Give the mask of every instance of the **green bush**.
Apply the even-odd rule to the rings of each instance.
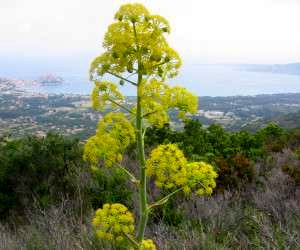
[[[178,204],[186,200],[183,199],[183,195],[179,194],[175,201],[174,197],[170,199],[163,205],[165,206],[160,206],[153,210],[150,219],[150,223],[153,224],[158,224],[162,221],[165,225],[174,226],[178,226],[186,220],[183,209],[178,206]],[[164,192],[162,192],[161,197],[165,197]]]
[[[240,189],[244,187],[246,183],[252,182],[255,177],[255,169],[253,163],[246,156],[241,153],[237,153],[237,154],[227,159],[223,157],[220,157],[215,160],[215,164],[218,169],[218,174],[219,176],[217,180],[217,190],[221,191],[225,189]]]
[[[287,134],[288,144],[289,147],[293,149],[296,149],[300,147],[300,129],[291,129],[293,130],[289,130]]]
[[[213,124],[205,129],[200,122],[196,120],[186,120],[183,131],[172,130],[167,124],[162,128],[157,128],[153,127],[148,130],[146,136],[146,142],[152,146],[163,143],[176,143],[183,150],[185,154],[190,160],[197,161],[214,162],[218,170],[218,189],[242,187],[247,183],[252,181],[255,176],[254,164],[252,163],[259,159],[263,159],[267,157],[267,152],[264,146],[266,138],[284,134],[281,128],[276,126],[271,125],[256,134],[252,134],[246,131],[242,131],[234,133],[225,131],[220,125]]]
[[[82,150],[77,140],[70,140],[54,134],[49,134],[43,138],[31,136],[21,139],[9,141],[1,145],[0,150],[0,216],[3,218],[12,208],[19,213],[23,213],[24,209],[30,207],[34,201],[38,202],[40,206],[45,207],[59,201],[62,196],[66,196],[71,197],[75,196],[77,188],[76,180],[73,175],[79,169],[86,168],[82,161]]]
[[[282,170],[285,172],[295,181],[296,185],[300,186],[300,165],[298,164],[295,165],[286,163],[282,166]]]
[[[295,152],[296,157],[299,161],[300,159],[300,148],[298,148]]]
[[[89,197],[93,208],[96,209],[103,206],[103,204],[108,203],[118,203],[120,202],[128,207],[132,207],[132,191],[127,187],[126,183],[128,179],[123,171],[119,169],[113,168],[108,170],[99,168],[99,169],[93,171],[93,182],[89,190]]]
[[[287,146],[287,135],[284,130],[283,128],[282,128],[278,125],[274,123],[269,123],[266,127],[257,132],[257,137],[263,142],[265,150],[268,152],[282,152],[283,148]]]
[[[99,170],[91,174],[90,168],[83,162],[82,157],[83,152],[82,147],[78,140],[70,139],[54,134],[49,134],[44,137],[27,136],[21,139],[9,140],[0,145],[0,219],[4,219],[10,214],[17,214],[21,216],[26,209],[30,209],[34,203],[43,208],[55,205],[65,199],[77,201],[81,203],[81,208],[98,207],[102,204],[108,202],[120,201],[129,205],[131,198],[131,193],[126,187],[126,183],[124,175],[121,171],[115,170],[108,173]]]

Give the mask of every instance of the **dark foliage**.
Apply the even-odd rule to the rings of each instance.
[[[31,205],[33,201],[37,201],[43,207],[58,200],[63,196],[68,196],[73,197],[76,192],[76,185],[74,181],[73,175],[76,169],[84,167],[81,156],[82,152],[81,148],[76,140],[67,140],[60,136],[52,134],[48,134],[45,138],[38,138],[33,136],[29,136],[23,139],[9,141],[0,147],[0,213],[2,216],[8,213],[10,209],[20,212]]]
[[[78,140],[70,139],[54,134],[49,134],[45,137],[28,136],[22,139],[12,140],[7,139],[0,144],[0,218],[4,219],[10,214],[16,214],[21,215],[35,204],[42,208],[46,208],[59,203],[62,200],[76,200],[80,203],[81,209],[93,206],[98,207],[104,203],[118,200],[127,204],[131,194],[126,188],[126,179],[124,175],[118,171],[111,171],[105,174],[101,171],[91,174],[90,168],[82,159],[83,148]]]
[[[149,129],[146,135],[146,144],[153,148],[156,144],[167,143],[177,143],[189,159],[194,160],[205,161],[214,164],[218,171],[219,176],[218,181],[218,189],[221,190],[233,188],[242,188],[248,183],[253,181],[256,173],[254,167],[254,163],[259,160],[264,160],[271,152],[281,152],[287,145],[289,140],[288,135],[282,128],[272,122],[264,128],[255,133],[251,133],[247,131],[231,132],[227,132],[220,125],[214,124],[204,128],[198,120],[186,120],[183,131],[178,131],[172,130],[168,124],[161,128],[153,128]]]
[[[111,169],[107,170],[97,169],[97,171],[94,171],[92,175],[93,179],[93,183],[89,189],[89,197],[91,204],[94,209],[98,209],[98,208],[103,206],[103,204],[108,202],[115,203],[120,203],[120,202],[128,207],[132,207],[132,192],[126,184],[127,180],[127,176],[124,172],[119,169]]]

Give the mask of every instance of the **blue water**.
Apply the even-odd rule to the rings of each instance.
[[[187,88],[195,94],[201,96],[220,96],[243,95],[270,94],[281,93],[293,93],[300,92],[300,75],[275,74],[275,73],[241,71],[234,67],[225,65],[198,65],[194,64],[184,66],[181,70],[181,72],[177,78],[171,80],[171,84],[178,84]],[[0,77],[11,77],[17,79],[29,79],[33,80],[44,74],[49,73],[63,77],[65,81],[63,84],[54,86],[27,86],[28,90],[41,93],[51,93],[86,94],[90,94],[92,89],[93,85],[88,79],[88,74],[83,71],[73,73],[69,71],[43,72],[42,70],[34,72],[28,71],[24,72],[4,74],[0,70]],[[125,95],[135,95],[135,89],[131,86],[121,88]]]
[[[184,68],[178,78],[179,82],[186,82],[185,86],[191,91],[200,96],[220,96],[243,95],[269,94],[282,93],[295,93],[300,92],[300,75],[289,75],[272,73],[262,72],[254,72],[242,71],[233,66],[211,65],[191,65]]]

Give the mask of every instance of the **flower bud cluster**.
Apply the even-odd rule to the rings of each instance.
[[[167,20],[161,16],[152,14],[141,4],[135,3],[122,5],[115,15],[115,22],[109,26],[104,38],[103,46],[106,51],[92,61],[90,72],[90,79],[95,81],[98,77],[108,73],[120,74],[125,73],[133,73],[137,71],[137,63],[140,62],[139,69],[142,74],[154,78],[159,78],[164,81],[167,78],[172,78],[176,76],[181,65],[181,60],[177,52],[170,47],[164,35],[170,32],[170,26]]]
[[[186,181],[186,175],[185,168],[187,161],[182,151],[178,149],[177,145],[173,144],[168,144],[166,145],[161,145],[152,151],[150,157],[146,163],[146,175],[155,177],[155,183],[157,187],[161,188],[170,189],[179,186],[183,185]]]
[[[108,133],[114,138],[118,140],[120,148],[122,149],[126,149],[128,145],[134,142],[135,142],[136,137],[135,136],[135,130],[131,123],[129,122],[124,114],[125,113],[108,113],[98,124],[97,133],[101,134]]]
[[[121,154],[119,146],[118,141],[107,133],[103,133],[105,134],[97,134],[89,138],[84,147],[84,152],[83,156],[84,160],[89,162],[91,164],[92,168],[97,167],[99,161],[103,161],[101,162],[107,167],[112,167],[115,162],[120,162],[122,159],[122,154]]]
[[[144,250],[156,250],[156,247],[154,243],[151,239],[145,239],[147,240],[143,240],[141,244],[141,248],[139,249]]]
[[[128,211],[127,207],[118,203],[113,204],[104,204],[102,209],[96,210],[95,216],[93,219],[93,225],[96,231],[96,235],[100,238],[110,240],[115,240],[118,242],[122,242],[126,240],[126,237],[131,237],[134,233],[134,218],[132,213]]]
[[[91,96],[92,100],[92,104],[94,109],[103,111],[107,106],[108,102],[110,104],[113,109],[117,106],[110,100],[117,101],[115,102],[120,101],[119,102],[124,100],[124,96],[119,91],[117,85],[111,82],[107,81],[95,81],[95,86],[94,88]]]
[[[88,139],[84,149],[84,159],[90,162],[93,166],[97,166],[100,160],[103,164],[103,165],[107,167],[111,167],[114,163],[122,161],[122,155],[127,146],[135,141],[135,132],[134,128],[123,113],[109,113],[99,122],[97,131],[95,135]]]
[[[169,110],[174,109],[178,111],[178,116],[181,120],[185,118],[186,114],[190,113],[196,113],[198,108],[198,101],[197,97],[192,94],[182,87],[178,86],[170,87],[165,83],[156,79],[152,79],[146,82],[143,82],[142,95],[142,106],[145,113],[150,114],[145,117],[146,121],[152,125],[160,127],[169,121]]]
[[[217,174],[214,170],[212,166],[204,162],[191,162],[193,163],[189,163],[186,165],[187,175],[187,183],[184,187],[184,193],[190,193],[194,187],[196,190],[196,194],[201,195],[211,195],[216,185],[215,179],[217,178]]]
[[[146,163],[146,174],[151,177],[154,177],[156,186],[163,189],[167,189],[182,188],[185,193],[191,193],[192,189],[195,189],[198,195],[210,195],[212,192],[212,190],[216,185],[215,179],[217,178],[217,174],[214,170],[212,166],[206,163],[202,162],[194,162],[188,163],[182,151],[174,144],[168,144],[164,145],[160,145],[152,151],[150,156]]]

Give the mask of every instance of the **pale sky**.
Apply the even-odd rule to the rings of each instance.
[[[101,46],[106,27],[113,21],[114,14],[121,4],[131,2],[141,2],[154,14],[160,14],[169,20],[172,30],[169,40],[172,47],[176,49],[184,59],[202,63],[287,63],[300,61],[300,0],[149,0],[137,1],[111,0],[0,0],[0,58],[25,54],[30,56],[45,57],[49,56],[56,57],[63,57],[86,54],[97,55],[102,51]]]

